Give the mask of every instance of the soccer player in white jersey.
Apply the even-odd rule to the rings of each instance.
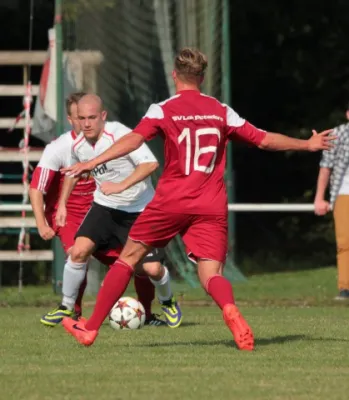
[[[64,292],[69,294],[72,305],[75,301],[79,287],[84,278],[87,260],[96,250],[101,251],[113,249],[120,252],[127,240],[129,232],[133,224],[144,209],[154,196],[154,189],[152,185],[150,175],[158,166],[158,162],[146,144],[125,157],[98,166],[91,172],[95,180],[97,188],[94,194],[94,201],[90,209],[77,232],[75,242],[65,266],[64,273],[70,288]],[[117,122],[105,124],[106,116],[101,99],[95,95],[85,95],[78,103],[78,115],[82,132],[75,140],[72,149],[72,165],[76,162],[87,161],[94,158],[112,146],[118,139],[132,131],[128,128]],[[163,249],[155,249],[145,257],[141,266],[141,271],[147,274],[157,290],[160,303],[168,326],[172,328],[178,327],[182,320],[181,311],[171,291],[169,273],[166,267],[162,265],[164,254]],[[64,225],[66,213],[66,204],[70,194],[79,178],[67,177],[63,186],[56,218],[58,225]],[[106,195],[110,190],[111,184],[113,194]],[[108,182],[109,188],[105,187]]]
[[[64,176],[59,169],[71,165],[71,149],[75,139],[80,134],[80,123],[77,112],[77,102],[87,93],[81,92],[70,94],[66,100],[66,106],[67,118],[73,129],[63,134],[46,146],[39,162],[33,173],[29,194],[39,233],[43,240],[51,240],[54,236],[58,236],[67,255],[74,243],[76,233],[84,218],[91,206],[95,189],[95,182],[92,176],[87,179],[80,179],[69,197],[66,207],[66,223],[61,226],[56,224],[56,215],[58,207],[58,200],[63,186]],[[63,297],[62,304],[44,315],[40,320],[42,324],[53,327],[60,323],[64,317],[69,316],[79,317],[82,312],[82,300],[86,285],[86,273],[85,278],[81,283],[75,304],[71,303],[70,297],[65,296],[67,280],[63,275]],[[155,296],[155,288],[146,275],[135,275],[134,283],[139,301],[143,304],[146,312],[146,324],[160,326],[167,323],[155,316],[150,309]],[[118,252],[112,249],[105,252],[97,252],[93,255],[105,265],[112,265],[118,257]],[[106,125],[113,127],[113,122]]]

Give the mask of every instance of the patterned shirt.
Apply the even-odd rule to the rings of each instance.
[[[323,151],[322,158],[320,163],[320,167],[327,168],[331,168],[330,187],[330,202],[332,207],[333,207],[337,196],[339,191],[346,171],[349,166],[349,123],[338,126],[334,129],[331,135],[337,136],[337,139],[333,141],[333,147],[329,150]]]

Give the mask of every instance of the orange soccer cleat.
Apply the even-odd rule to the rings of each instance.
[[[81,322],[85,325],[87,321],[88,320],[84,317],[80,316],[76,319],[72,318],[76,321],[77,321]]]
[[[240,312],[236,305],[232,304],[227,304],[223,309],[223,317],[226,324],[232,333],[237,346],[240,350],[244,350],[251,351],[254,349],[254,339],[252,331]]]
[[[81,318],[77,321],[70,318],[63,318],[62,324],[65,330],[73,336],[74,336],[77,341],[81,344],[85,346],[91,346],[94,342],[98,334],[97,330],[91,331],[87,330],[85,327],[86,320]]]

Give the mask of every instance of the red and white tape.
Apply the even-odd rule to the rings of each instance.
[[[30,111],[32,100],[32,87],[31,82],[28,82],[26,89],[26,93],[24,97],[24,111],[19,115],[24,114],[25,124],[24,135],[23,139],[20,144],[20,150],[24,156],[22,164],[23,166],[23,174],[22,178],[23,188],[23,193],[22,204],[27,204],[28,200],[29,188],[29,171],[30,167],[29,162],[29,139],[31,131],[31,118]],[[28,249],[25,243],[25,236],[26,232],[25,223],[26,212],[24,208],[21,213],[22,220],[21,229],[19,234],[18,245],[18,251],[21,252]],[[16,124],[20,118],[17,117]]]

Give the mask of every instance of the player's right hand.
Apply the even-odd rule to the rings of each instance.
[[[40,236],[43,240],[50,240],[55,236],[55,232],[50,226],[46,225],[45,225],[41,227],[38,227],[38,231]]]
[[[94,165],[89,161],[85,162],[79,162],[75,164],[65,168],[61,169],[60,171],[68,176],[73,177],[80,177],[82,174],[90,172],[94,167]]]
[[[66,207],[63,205],[59,205],[57,210],[55,219],[56,221],[56,225],[60,227],[64,227],[66,225],[67,211]]]
[[[314,204],[315,210],[315,214],[319,216],[322,216],[326,214],[330,211],[330,204],[328,201],[322,200],[315,200]]]

